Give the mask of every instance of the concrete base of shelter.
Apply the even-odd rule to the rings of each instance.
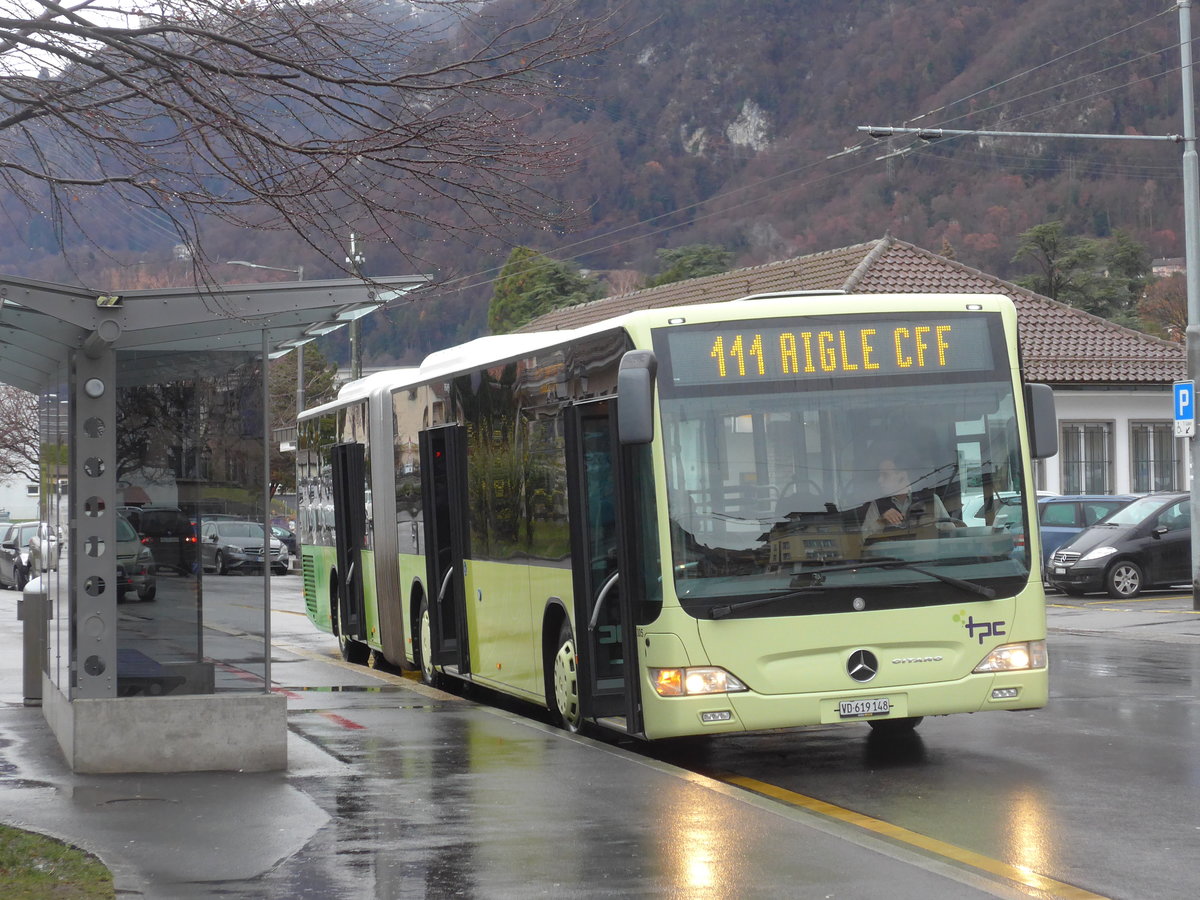
[[[72,771],[89,774],[202,772],[207,771],[275,771],[287,768],[286,698],[279,694],[175,695],[158,697],[127,697],[71,700],[46,676],[43,681],[43,713]]]

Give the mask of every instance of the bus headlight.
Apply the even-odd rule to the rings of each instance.
[[[1045,668],[1047,664],[1047,654],[1045,640],[1038,640],[1002,645],[992,650],[972,672],[976,673],[1005,672]]]
[[[748,691],[748,688],[735,676],[720,667],[689,667],[687,668],[653,668],[649,670],[654,687],[659,696],[683,696],[717,694]]]

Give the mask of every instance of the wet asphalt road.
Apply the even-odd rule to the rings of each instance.
[[[648,756],[720,780],[748,786],[791,803],[824,802],[831,816],[852,822],[858,814],[882,824],[877,830],[898,843],[934,849],[951,864],[1028,872],[1031,893],[1044,896],[1099,896],[1130,898],[1194,897],[1200,873],[1200,615],[1192,611],[1190,595],[1159,592],[1122,605],[1098,596],[1079,601],[1051,596],[1052,703],[1044,710],[927,719],[911,739],[888,743],[874,740],[867,726],[828,727],[649,746],[622,744]],[[316,653],[333,653],[330,638],[312,634],[301,617],[275,639],[283,647],[292,642]],[[276,594],[276,609],[286,606],[287,591]]]
[[[1195,897],[1200,877],[1200,707],[1197,699],[1200,645],[1060,634],[1052,637],[1052,700],[1046,710],[927,719],[910,739],[893,744],[875,742],[863,727],[810,729],[713,741],[681,751],[654,751],[659,758],[718,777],[731,773],[787,789],[952,845],[1105,896],[1128,898]]]
[[[178,849],[168,856],[123,838],[119,855],[168,888],[170,898],[519,897],[586,893],[591,896],[1041,897],[1192,898],[1200,881],[1200,617],[1184,594],[1156,593],[1132,602],[1051,600],[1051,703],[1045,710],[927,719],[911,739],[891,744],[874,741],[865,724],[653,745],[608,742],[613,751],[580,752],[579,741],[533,723],[537,710],[503,701],[483,715],[470,699],[415,686],[410,676],[344,664],[331,637],[315,631],[304,616],[298,576],[272,578],[272,681],[288,696],[289,768],[287,774],[73,777],[62,773],[42,727],[5,692],[4,715],[35,742],[0,768],[22,778],[6,785],[10,810],[57,795],[55,810],[37,824],[103,850],[104,836],[126,826],[143,841],[136,818],[154,812],[158,843]],[[218,678],[246,677],[262,640],[261,577],[211,579],[205,590],[205,651],[230,662]],[[164,578],[155,604],[122,604],[123,628],[157,640],[171,641],[195,613],[173,596],[185,583]],[[698,774],[664,782],[655,771],[664,763]],[[631,778],[648,789],[611,791],[616,779]],[[644,772],[623,753],[631,748],[644,756]]]

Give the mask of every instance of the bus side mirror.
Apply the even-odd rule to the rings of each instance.
[[[617,421],[620,444],[645,444],[653,440],[654,434],[653,405],[653,392],[657,363],[654,353],[647,350],[632,350],[625,353],[620,362],[617,381]]]
[[[1053,391],[1047,384],[1025,384],[1025,393],[1027,412],[1030,429],[1030,444],[1031,456],[1036,459],[1043,459],[1056,455],[1058,451],[1058,428]]]

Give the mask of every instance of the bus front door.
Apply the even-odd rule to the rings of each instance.
[[[621,523],[632,505],[621,462],[622,456],[616,433],[616,400],[605,400],[573,405],[567,417],[567,445],[576,646],[579,650],[579,691],[582,716],[634,734],[642,731],[637,688],[636,637],[632,616],[628,580],[633,569]]]
[[[465,625],[464,561],[466,557],[466,452],[465,429],[457,424],[419,432],[419,446],[422,471],[426,573],[432,648],[421,648],[422,653],[428,652],[432,663],[460,676],[470,671]]]
[[[364,637],[365,617],[363,581],[361,558],[365,539],[366,517],[365,472],[365,448],[361,443],[339,443],[332,447],[332,483],[336,545],[336,562],[338,574],[337,623],[339,637],[360,639]]]

